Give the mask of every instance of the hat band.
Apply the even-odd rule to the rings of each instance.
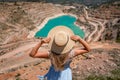
[[[60,53],[57,53],[53,51],[50,52],[57,55],[60,55]]]
[[[51,47],[51,52],[59,55],[60,54],[62,53],[67,44],[69,40],[69,36],[67,34],[67,39],[68,37],[66,44],[62,45],[64,46],[59,46],[55,43],[55,39],[53,39],[53,44],[52,42],[53,45]],[[65,51],[65,53],[66,53],[66,52]]]

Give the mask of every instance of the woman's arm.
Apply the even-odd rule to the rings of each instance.
[[[72,38],[71,39],[75,41],[77,41],[83,45],[85,47],[82,49],[78,48],[80,49],[74,49],[74,56],[75,56],[86,53],[90,51],[90,47],[86,41],[85,41],[81,38],[78,36],[74,35],[70,37]]]
[[[46,38],[44,39],[43,39],[34,47],[33,48],[29,55],[34,58],[48,58],[49,57],[48,52],[49,51],[38,51],[40,47],[41,47],[43,43],[49,43],[50,39],[51,38]]]

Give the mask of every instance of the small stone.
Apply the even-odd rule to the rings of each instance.
[[[88,59],[94,59],[95,57],[96,56],[90,55],[89,54]]]
[[[87,71],[90,71],[91,69],[92,68],[87,68]]]

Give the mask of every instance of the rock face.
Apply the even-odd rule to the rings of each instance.
[[[29,41],[28,36],[32,31],[35,33],[37,33],[33,31],[35,30],[39,30],[38,28],[45,18],[53,16],[57,14],[63,13],[61,12],[63,11],[59,8],[54,6],[53,4],[49,3],[33,3],[35,2],[31,3],[24,2],[10,3],[6,2],[4,3],[0,3],[0,13],[1,11],[0,16],[0,55],[10,51],[13,49],[17,46],[19,46],[21,42],[25,42]],[[31,39],[32,41],[33,36],[29,38]]]
[[[118,10],[119,8],[119,2],[118,4],[114,3],[112,5],[108,5],[108,4],[100,6],[99,8],[93,9],[88,9],[86,6],[77,4],[77,3],[70,5],[75,7],[65,8],[67,7],[62,5],[58,6],[53,5],[55,4],[49,3],[24,3],[26,2],[22,3],[17,2],[19,3],[2,3],[0,4],[1,10],[0,8],[1,13],[0,14],[0,35],[0,44],[6,44],[26,39],[27,37],[30,33],[30,31],[35,33],[34,30],[38,30],[38,28],[45,18],[57,15],[58,14],[65,12],[66,13],[71,13],[76,15],[77,17],[78,15],[78,19],[76,23],[81,26],[81,30],[82,28],[85,32],[85,38],[88,42],[101,41],[109,40],[116,41],[116,39],[119,39],[120,27],[119,28],[120,15],[119,17],[120,11]]]
[[[114,0],[103,0],[105,1],[101,0],[68,0],[70,1],[63,0],[57,1],[59,0],[44,0],[47,2],[57,3],[61,4],[59,3],[64,4],[77,3],[81,3],[88,6],[96,6],[100,5],[104,3],[114,2]]]
[[[76,22],[76,24],[80,26],[80,27],[85,33],[85,40],[88,42],[104,41],[109,40],[115,42],[116,40],[119,41],[120,39],[120,19],[119,2],[114,3],[110,4],[106,4],[102,5],[99,7],[94,9],[92,8],[88,8],[85,6],[80,4],[74,3],[69,5],[71,6],[53,4],[51,3],[46,3],[42,2],[36,3],[32,2],[26,3],[28,2],[21,2],[9,3],[5,2],[7,3],[0,3],[0,8],[1,6],[0,13],[1,11],[0,16],[0,44],[1,46],[5,44],[14,43],[19,41],[23,41],[28,39],[28,34],[30,39],[31,38],[34,38],[30,36],[31,34],[33,35],[38,31],[41,24],[46,18],[54,16],[58,14],[65,13],[71,13],[77,16],[78,18]]]
[[[7,52],[8,52],[17,46],[21,41],[26,42],[33,38],[33,36],[31,37],[30,35],[32,34],[33,35],[38,31],[41,24],[46,18],[54,16],[58,14],[69,13],[71,13],[77,16],[78,18],[76,22],[76,24],[80,26],[80,27],[85,33],[85,40],[88,42],[104,41],[108,40],[113,42],[120,41],[120,19],[119,2],[117,2],[110,4],[106,4],[102,5],[99,7],[94,9],[92,8],[88,8],[85,6],[81,4],[73,3],[74,4],[69,4],[70,6],[63,5],[59,5],[50,3],[39,2],[39,3],[32,2],[26,3],[28,2],[21,2],[9,3],[5,2],[7,3],[0,3],[0,44],[0,54],[4,54]],[[9,45],[9,47],[5,47],[8,45]],[[29,35],[29,40],[28,38]]]
[[[1,3],[0,6],[1,7],[0,12],[1,12],[0,15],[0,35],[1,33],[0,38],[0,44],[5,44],[9,43],[13,41],[14,42],[20,40],[26,39],[28,34],[29,34],[29,32],[39,26],[46,17],[54,16],[56,14],[62,13],[62,11],[58,8],[56,8],[53,4],[35,3],[16,3],[18,4],[10,3]]]
[[[119,24],[120,18],[120,11],[118,10],[119,8],[119,2],[117,3],[113,3],[112,5],[108,4],[101,5],[100,7],[93,9],[87,8],[86,6],[77,4],[73,4],[74,6],[74,8],[67,9],[63,10],[68,13],[72,13],[77,15],[78,17],[77,24],[83,27],[81,27],[85,32],[85,37],[86,41],[91,42],[100,41],[104,41],[109,40],[114,42],[115,41],[120,37],[119,35],[120,31],[119,32],[120,26],[120,22]]]
[[[86,76],[95,75],[101,75],[110,76],[113,74],[109,73],[117,67],[119,67],[120,63],[120,61],[119,63],[120,59],[116,56],[119,56],[120,52],[120,50],[118,49],[114,49],[107,51],[109,50],[101,49],[95,49],[90,52],[95,54],[91,54],[88,59],[86,59],[82,60],[77,63],[77,67],[73,69],[73,79],[76,80],[86,80],[84,79]],[[88,80],[90,79],[85,79]]]

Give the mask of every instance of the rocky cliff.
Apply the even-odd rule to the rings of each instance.
[[[63,13],[62,12],[62,10],[54,6],[53,4],[49,3],[37,3],[25,2],[21,3],[23,2],[15,3],[1,2],[0,5],[1,9],[0,10],[1,14],[0,12],[0,46],[1,44],[0,54],[3,54],[11,50],[16,47],[19,43],[19,42],[23,41],[21,42],[28,42],[26,41],[33,38],[33,36],[28,39],[29,38],[27,38],[30,33],[36,29],[38,30],[38,26],[42,23],[45,18],[53,16],[57,14]],[[5,44],[8,45],[10,46],[8,47],[6,47]]]
[[[12,3],[6,2],[1,2],[0,5],[1,9],[0,10],[0,43],[1,47],[0,54],[4,54],[9,51],[13,49],[19,45],[21,41],[22,42],[26,42],[31,39],[33,39],[34,36],[33,35],[40,29],[38,28],[41,24],[46,18],[54,16],[63,13],[71,13],[77,16],[78,18],[76,24],[80,26],[80,27],[85,33],[85,39],[87,42],[106,41],[110,41],[115,42],[120,40],[120,19],[119,2],[117,2],[110,4],[106,4],[99,6],[101,7],[93,8],[88,8],[87,6],[80,4],[75,3],[68,6],[66,5],[64,5],[40,2],[16,2]],[[8,46],[8,47],[5,46],[9,45]],[[31,35],[32,33],[32,36],[29,35]],[[29,39],[28,37],[29,36]]]
[[[119,2],[117,2],[110,5],[111,4],[104,4],[99,7],[93,8],[89,8],[83,5],[76,4],[72,4],[76,7],[72,8],[63,10],[65,11],[63,12],[69,12],[77,15],[78,17],[77,24],[79,24],[84,31],[85,31],[86,35],[85,39],[89,42],[99,41],[103,41],[107,40],[116,41],[118,38],[119,40],[120,28],[120,22],[119,24],[120,18],[120,11],[118,10],[119,8]]]
[[[104,72],[108,72],[113,68],[119,67],[119,50],[120,46],[119,43],[115,43],[120,41],[120,13],[119,8],[120,2],[115,2],[111,4],[105,4],[98,7],[88,7],[82,4],[74,3],[68,5],[66,4],[57,4],[49,3],[42,1],[44,2],[11,2],[13,3],[5,2],[0,2],[0,65],[0,78],[1,80],[6,78],[6,80],[10,80],[10,76],[13,80],[18,78],[19,77],[24,79],[29,76],[28,73],[31,75],[29,78],[30,79],[33,74],[33,73],[31,73],[35,71],[30,68],[36,68],[36,73],[34,73],[35,77],[36,77],[37,74],[41,74],[37,70],[39,71],[39,69],[42,73],[46,73],[43,71],[48,70],[49,65],[43,64],[46,66],[45,69],[42,69],[42,62],[45,62],[49,64],[46,60],[42,60],[34,59],[30,58],[29,55],[28,55],[31,49],[40,39],[36,39],[32,36],[30,36],[31,34],[36,32],[36,31],[40,29],[38,28],[43,22],[46,18],[54,16],[60,14],[68,13],[76,15],[78,18],[75,24],[79,25],[81,29],[85,32],[85,40],[90,43],[92,50],[89,55],[91,56],[86,58],[84,58],[80,63],[85,62],[86,64],[83,63],[82,65],[75,63],[79,66],[83,66],[83,68],[86,67],[86,69],[82,69],[82,71],[82,72],[78,72],[76,72],[77,69],[77,71],[81,68],[73,64],[76,67],[73,67],[74,73],[73,71],[74,77],[74,78],[79,76],[78,73],[87,72],[83,74],[88,74],[93,73],[96,71],[96,73],[100,71],[100,73]],[[96,64],[95,62],[99,59],[100,62],[102,62],[101,65]],[[81,57],[75,58],[75,62],[81,60]],[[93,66],[91,66],[91,67],[87,65],[88,63]],[[92,63],[94,63],[99,66],[97,66],[97,67]],[[100,44],[96,43],[100,41]],[[46,48],[46,45],[42,47]],[[8,74],[10,73],[8,72],[14,72],[12,73]],[[35,78],[31,78],[34,80]],[[96,54],[93,53],[98,53]],[[88,62],[91,61],[90,63]],[[114,62],[111,61],[116,61]],[[82,75],[85,76],[87,75]]]
[[[75,14],[78,18],[77,22],[76,23],[81,26],[81,28],[85,31],[86,35],[85,39],[89,42],[92,41],[107,40],[111,40],[116,41],[116,39],[119,39],[119,35],[120,33],[119,28],[120,30],[119,23],[120,19],[119,2],[114,3],[110,5],[111,4],[105,4],[95,9],[87,8],[87,6],[81,5],[76,3],[69,6],[63,5],[58,5],[50,3],[36,3],[26,2],[10,3],[5,2],[1,3],[0,4],[0,8],[1,6],[0,12],[1,10],[0,17],[0,28],[1,26],[0,33],[1,33],[0,38],[0,44],[6,44],[8,43],[26,39],[30,32],[31,31],[37,28],[42,23],[45,18],[49,17],[62,13],[70,13]],[[93,38],[94,40],[90,39]],[[114,28],[114,32],[113,30]],[[6,33],[7,31],[7,35]]]

